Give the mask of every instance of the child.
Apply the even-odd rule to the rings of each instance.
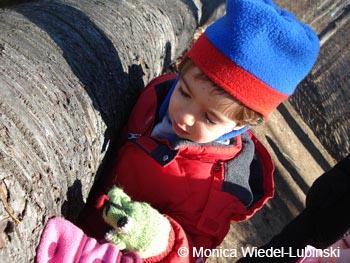
[[[273,195],[273,164],[269,155],[265,148],[248,129],[266,119],[270,113],[293,93],[296,86],[309,72],[316,60],[319,49],[319,41],[314,32],[288,12],[281,9],[269,0],[228,0],[226,15],[211,25],[187,53],[180,69],[179,75],[169,74],[158,77],[145,88],[133,110],[125,130],[128,137],[116,156],[112,169],[103,179],[103,184],[89,199],[81,217],[80,225],[88,234],[101,239],[107,228],[101,217],[101,211],[96,206],[97,199],[113,185],[121,186],[127,194],[137,201],[146,201],[161,212],[170,216],[182,226],[191,245],[197,248],[214,248],[220,244],[228,232],[231,221],[239,221],[251,218]]]

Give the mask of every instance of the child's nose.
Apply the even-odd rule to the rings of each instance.
[[[193,126],[195,122],[195,116],[193,114],[189,113],[184,113],[183,116],[183,121],[185,125],[189,126]]]

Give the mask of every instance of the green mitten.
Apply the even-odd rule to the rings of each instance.
[[[105,234],[105,238],[108,242],[112,242],[121,250],[125,249],[136,252],[143,258],[150,258],[162,254],[167,250],[169,243],[169,238],[171,234],[172,227],[168,219],[148,204],[144,202],[140,202],[132,201],[128,195],[121,189],[117,187],[113,187],[107,194],[107,200],[105,203],[103,211],[103,219],[113,228]]]

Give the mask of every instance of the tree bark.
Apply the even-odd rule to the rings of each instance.
[[[28,262],[33,260],[40,233],[48,218],[55,216],[64,216],[74,221],[83,205],[100,164],[105,155],[108,142],[108,134],[118,134],[139,92],[149,80],[161,73],[187,46],[201,18],[201,2],[186,0],[177,1],[153,0],[146,1],[134,0],[123,1],[89,0],[80,1],[63,0],[59,1],[38,1],[0,10],[0,195],[2,203],[0,207],[0,253],[0,262]]]
[[[335,159],[339,161],[349,154],[350,150],[350,92],[349,88],[350,78],[350,50],[349,46],[350,40],[350,0],[341,0],[329,1],[323,0],[297,1],[277,0],[281,5],[291,10],[295,13],[303,20],[310,24],[318,33],[320,39],[321,45],[320,55],[316,65],[308,76],[299,86],[294,95],[290,97],[290,102],[300,114],[303,119],[311,128],[322,144]]]

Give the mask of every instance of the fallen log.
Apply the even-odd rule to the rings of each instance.
[[[150,79],[160,74],[188,45],[201,18],[201,2],[188,0],[174,1],[157,0],[145,1],[104,1],[92,0],[76,1],[72,0],[50,1],[43,0],[23,4],[6,9],[0,9],[0,194],[1,199],[0,212],[0,262],[28,262],[33,260],[40,233],[48,219],[53,216],[63,216],[74,221],[79,213],[89,192],[100,164],[105,155],[110,133],[116,135],[125,121],[138,93]],[[205,15],[210,16],[208,9]]]

